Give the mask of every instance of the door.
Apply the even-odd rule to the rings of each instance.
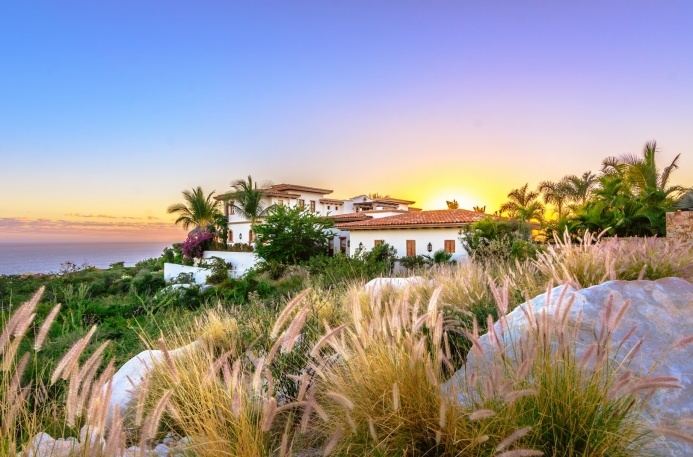
[[[340,237],[340,252],[346,254],[347,250],[347,238],[345,237]]]
[[[406,243],[406,254],[408,257],[415,256],[416,254],[416,241],[414,240],[407,240]]]

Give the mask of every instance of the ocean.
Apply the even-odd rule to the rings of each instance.
[[[72,243],[0,244],[0,275],[10,275],[28,273],[50,273],[59,271],[62,263],[70,261],[78,265],[86,264],[100,268],[107,268],[110,264],[123,261],[126,266],[132,266],[139,261],[160,256],[165,247],[170,247],[171,243],[161,242],[104,242],[100,243]]]

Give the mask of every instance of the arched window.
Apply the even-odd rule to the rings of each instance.
[[[233,243],[233,230],[229,229],[228,232],[228,242]]]

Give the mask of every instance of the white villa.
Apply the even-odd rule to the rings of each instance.
[[[442,249],[453,254],[453,259],[463,258],[466,254],[459,241],[459,229],[488,215],[462,209],[425,211],[412,207],[414,201],[388,197],[370,198],[366,195],[360,195],[347,199],[327,198],[332,190],[292,184],[277,184],[263,190],[265,206],[278,205],[299,205],[317,213],[333,218],[335,222],[334,236],[330,241],[330,254],[341,252],[351,256],[359,248],[371,249],[382,242],[386,242],[396,248],[399,257],[430,253]],[[228,201],[224,208],[224,213],[228,218],[228,243],[253,243],[253,234],[250,221],[234,212],[233,201]],[[225,200],[231,194],[223,194],[214,198]]]

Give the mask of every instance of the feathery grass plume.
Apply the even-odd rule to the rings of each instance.
[[[293,311],[312,290],[311,288],[307,288],[291,300],[286,306],[275,322],[269,337],[273,339],[278,336],[281,329],[288,318]]]
[[[140,448],[145,448],[148,441],[154,438],[159,422],[167,404],[172,394],[171,390],[165,392],[163,396],[159,400],[151,414],[145,419],[143,427],[142,426]]]
[[[171,373],[172,378],[175,383],[179,382],[179,375],[174,363],[163,339],[163,337],[158,339],[158,344],[163,356],[164,360],[167,366]]]
[[[500,452],[522,437],[528,434],[532,429],[532,428],[528,426],[526,427],[520,428],[504,439],[496,446],[496,452]]]
[[[43,285],[29,300],[21,305],[11,316],[0,335],[0,355],[3,354],[12,335],[16,333],[17,328],[28,328],[35,316],[34,311],[45,290]],[[25,332],[21,332],[22,337]]]
[[[345,396],[336,392],[327,392],[325,395],[331,399],[345,407],[346,409],[350,410],[354,408],[354,403]]]
[[[318,341],[313,347],[311,351],[310,350],[310,355],[314,357],[318,354],[322,346],[329,340],[337,334],[347,327],[347,324],[343,324],[339,326],[332,329],[322,337]]]
[[[681,349],[692,343],[693,343],[693,335],[690,335],[685,337],[681,338],[674,343],[673,347],[676,349]]]
[[[532,395],[536,395],[536,391],[531,389],[525,389],[523,390],[507,392],[503,397],[504,401],[507,403],[511,403],[520,398],[525,396]]]
[[[275,397],[271,397],[268,403],[267,407],[263,410],[263,418],[262,431],[267,432],[269,431],[274,420],[277,410],[277,402]]]
[[[290,352],[293,348],[302,328],[305,324],[306,320],[311,309],[311,305],[308,301],[301,309],[297,315],[293,320],[285,332],[281,348],[283,352]]]
[[[53,307],[43,323],[35,340],[34,346],[34,350],[38,352],[42,347],[50,328],[54,321],[61,308],[61,304],[58,304]]]
[[[325,457],[329,455],[333,452],[336,447],[338,442],[344,434],[344,429],[340,428],[335,431],[334,434],[327,443],[323,451],[323,456]]]
[[[645,391],[649,391],[665,389],[680,389],[684,387],[679,383],[666,380],[649,379],[645,378],[645,379],[638,382],[631,386],[628,391],[629,395],[634,395],[641,392]]]
[[[693,435],[684,432],[674,428],[662,425],[655,427],[651,430],[657,434],[673,438],[693,445]]]
[[[485,409],[481,409],[473,412],[469,415],[469,420],[475,421],[490,418],[496,415],[496,412],[492,410]]]
[[[87,346],[91,338],[96,330],[96,326],[92,326],[86,336],[77,341],[57,365],[51,377],[51,384],[53,384],[60,378],[67,379],[77,365],[79,358],[84,350]]]
[[[518,449],[504,452],[496,455],[496,457],[524,457],[541,456],[545,454],[540,451],[528,449]]]

